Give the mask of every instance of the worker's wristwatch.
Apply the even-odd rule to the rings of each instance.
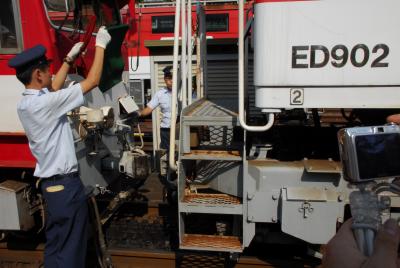
[[[63,59],[63,63],[64,62],[71,66],[73,65],[74,60],[67,56]]]

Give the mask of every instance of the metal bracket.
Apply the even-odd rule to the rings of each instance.
[[[303,213],[303,218],[308,218],[309,214],[313,213],[314,208],[312,208],[311,203],[307,202],[309,201],[304,201],[302,204],[301,208],[300,208],[297,210],[301,213]]]
[[[253,145],[250,151],[250,156],[254,157],[257,159],[266,159],[267,157],[268,152],[273,149],[272,145],[270,144],[257,144]]]

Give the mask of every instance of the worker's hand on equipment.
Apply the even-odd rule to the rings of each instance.
[[[400,229],[396,221],[392,219],[386,221],[377,233],[375,241],[373,254],[369,257],[364,256],[358,248],[351,226],[353,222],[349,218],[341,227],[336,235],[331,239],[327,245],[323,260],[323,267],[328,268],[332,268],[361,267],[365,268],[372,267],[382,267],[389,268],[400,267],[398,264],[398,253],[397,253],[400,237]]]
[[[97,33],[96,40],[96,46],[101,47],[105,49],[107,45],[111,40],[111,36],[110,35],[106,29],[105,26],[101,26],[103,27],[100,27]]]
[[[74,60],[76,59],[80,52],[80,50],[83,44],[83,42],[79,42],[75,44],[71,49],[67,55],[68,58],[73,61]]]
[[[387,122],[390,123],[400,124],[400,114],[395,114],[388,116],[386,119]]]
[[[137,111],[132,112],[132,117],[136,118],[140,117],[141,114],[139,110]]]

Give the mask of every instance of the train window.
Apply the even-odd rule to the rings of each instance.
[[[22,41],[20,25],[19,18],[20,20],[17,1],[7,0],[2,0],[2,7],[0,10],[0,54],[11,54],[18,53],[22,51]]]
[[[209,32],[228,32],[229,30],[229,15],[227,14],[206,14],[206,31]]]
[[[173,33],[174,31],[174,24],[175,16],[152,16],[152,33]]]
[[[72,11],[75,7],[75,2],[72,0],[45,0],[45,3],[48,9],[55,11],[65,12],[68,10]]]
[[[67,28],[72,29],[74,28],[74,16],[73,11],[75,7],[73,3],[75,3],[73,1],[69,0],[70,1],[60,0],[44,0],[48,15],[48,17],[53,27],[61,28],[59,27],[61,27],[65,29]]]
[[[49,20],[52,26],[57,29],[61,29],[65,31],[69,31],[84,30],[88,22],[94,14],[97,18],[96,22],[97,28],[102,25],[109,26],[121,24],[121,15],[115,3],[111,1],[105,3],[95,2],[98,4],[94,4],[91,0],[81,0],[76,6],[74,0],[44,0]]]

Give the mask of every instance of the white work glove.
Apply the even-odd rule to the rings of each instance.
[[[101,47],[105,49],[107,45],[111,40],[111,37],[107,30],[106,31],[105,26],[101,26],[103,27],[100,27],[97,33],[96,40],[96,46]]]
[[[67,55],[67,56],[71,61],[75,60],[77,56],[78,56],[81,51],[80,50],[83,44],[83,42],[79,42],[75,44],[72,48]]]

